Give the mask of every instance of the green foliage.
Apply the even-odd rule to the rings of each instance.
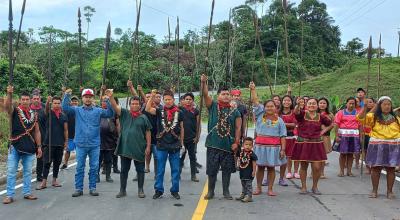
[[[31,92],[33,89],[38,88],[45,92],[47,91],[47,84],[42,74],[40,74],[38,70],[34,66],[25,64],[20,64],[15,66],[14,73],[14,82],[13,80],[14,90],[15,94],[19,94],[22,90],[23,91]],[[8,61],[4,60],[0,60],[0,84],[3,87],[0,92],[6,92],[4,86],[8,85],[9,75]]]
[[[1,112],[0,113],[0,155],[7,155],[7,146],[9,134],[8,115],[7,113]],[[1,156],[0,158],[1,160]]]

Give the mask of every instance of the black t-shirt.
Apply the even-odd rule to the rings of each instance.
[[[194,142],[192,141],[196,138],[197,126],[197,117],[199,114],[199,110],[195,109],[194,108],[193,112],[188,110],[187,109],[182,107],[181,110],[183,117],[184,137],[184,142]]]
[[[157,114],[155,115],[153,115],[149,113],[144,110],[143,109],[143,114],[146,115],[152,126],[151,133],[151,144],[156,145],[157,143],[157,137],[156,139],[157,133]],[[158,108],[157,111],[159,111]]]
[[[50,143],[52,147],[54,146],[63,147],[65,142],[64,133],[64,123],[68,122],[67,117],[64,113],[61,113],[59,118],[57,118],[55,114],[52,110],[51,113],[51,143]],[[49,117],[46,116],[46,131],[45,138],[43,143],[44,147],[49,145],[49,128],[48,130],[49,122]]]
[[[236,155],[239,160],[239,167],[240,179],[252,180],[255,178],[252,176],[253,170],[253,164],[252,166],[253,161],[257,161],[257,157],[255,153],[253,151],[247,152],[243,149],[239,151],[238,150]]]
[[[175,114],[177,114],[177,119],[171,122],[171,127],[173,127],[173,129],[166,131],[163,125],[163,120],[165,125],[166,123],[167,125],[167,113],[166,111],[157,109],[156,113],[157,117],[158,135],[157,133],[158,140],[157,149],[161,150],[176,151],[180,149],[181,148],[180,135],[181,127],[180,129],[180,124],[183,120],[183,116],[182,112],[178,110]]]
[[[41,133],[41,140],[43,141],[45,139],[46,131],[46,121],[47,121],[46,117],[47,117],[44,111],[45,107],[45,105],[44,104],[40,104],[42,105],[42,108],[38,110],[32,110],[35,111],[37,114],[38,118],[37,118],[39,126],[39,129]]]
[[[11,143],[16,150],[20,153],[31,154],[36,154],[36,145],[34,139],[34,135],[35,125],[37,122],[37,113],[31,109],[29,112],[29,116],[16,106],[12,114],[12,130],[11,134],[12,138]]]
[[[113,118],[101,118],[100,127],[100,133],[101,145],[100,149],[103,150],[115,150],[117,143],[118,137],[118,133],[116,123],[116,119],[115,117]]]
[[[241,115],[242,120],[244,117],[245,116],[248,114],[247,108],[244,104],[240,103],[239,103],[237,108]]]
[[[75,135],[75,116],[74,111],[68,111],[67,115],[68,119],[68,133],[69,139],[74,139]]]

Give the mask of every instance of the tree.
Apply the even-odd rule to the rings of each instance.
[[[345,49],[351,57],[352,56],[362,56],[362,50],[364,47],[363,43],[362,43],[360,38],[356,37],[357,38],[354,38],[350,41],[348,41],[345,47]]]
[[[95,8],[94,8],[90,6],[85,6],[84,9],[85,12],[84,15],[86,17],[87,25],[87,32],[86,37],[88,42],[89,40],[89,26],[91,21],[91,17],[93,16],[96,11]]]

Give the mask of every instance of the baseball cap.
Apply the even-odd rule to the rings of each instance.
[[[82,92],[82,97],[85,96],[94,96],[94,93],[92,89],[84,89]]]

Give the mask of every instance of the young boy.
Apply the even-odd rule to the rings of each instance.
[[[253,139],[250,137],[246,137],[244,140],[244,146],[241,150],[237,152],[237,167],[239,168],[240,176],[242,187],[242,191],[241,196],[235,199],[244,202],[252,202],[252,182],[255,176],[256,169],[256,165],[257,157],[253,151]]]

